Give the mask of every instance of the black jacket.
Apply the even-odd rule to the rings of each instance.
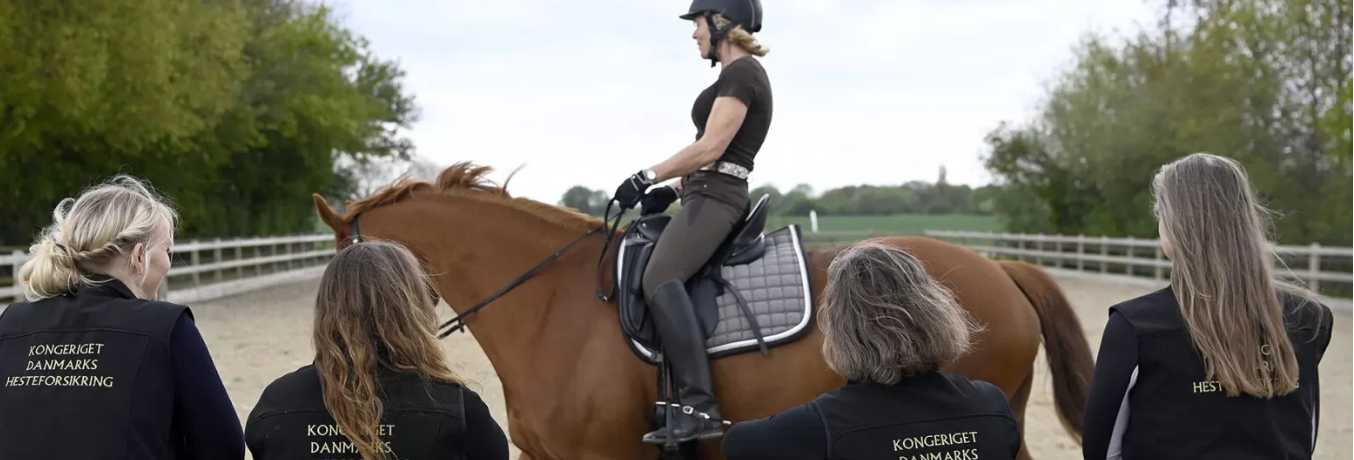
[[[1113,306],[1103,339],[1084,424],[1085,458],[1164,459],[1309,459],[1314,448],[1319,410],[1319,386],[1318,365],[1331,338],[1332,313],[1326,306],[1284,293],[1284,322],[1299,365],[1299,389],[1286,395],[1265,399],[1243,395],[1228,397],[1219,381],[1206,379],[1203,360],[1196,351],[1172,288],[1168,287]]]
[[[172,431],[174,393],[169,344],[171,332],[182,315],[192,315],[184,305],[138,299],[121,282],[102,276],[103,284],[74,294],[10,305],[0,317],[0,459],[172,459],[179,439]]]
[[[989,460],[1014,459],[1021,445],[1019,429],[1005,395],[994,385],[939,371],[903,379],[898,384],[852,383],[824,394],[808,404],[800,405],[769,418],[735,424],[725,436],[721,450],[729,460],[774,459],[974,459]]]
[[[379,435],[395,459],[507,459],[506,438],[476,393],[457,384],[430,380],[414,375],[382,371],[379,380],[384,413]],[[282,460],[358,458],[357,451],[342,433],[325,406],[319,377],[313,365],[307,365],[276,380],[267,387],[248,418],[245,429],[248,448],[256,460]]]

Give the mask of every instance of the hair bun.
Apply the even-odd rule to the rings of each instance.
[[[43,239],[42,250],[48,256],[64,262],[69,266],[73,267],[76,266],[75,260],[78,253],[72,250],[67,246],[57,241],[57,235]]]

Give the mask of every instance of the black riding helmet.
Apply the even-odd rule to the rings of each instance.
[[[693,0],[688,12],[679,17],[687,21],[703,15],[711,32],[709,56],[712,68],[718,61],[717,50],[719,41],[735,26],[740,26],[749,33],[755,33],[761,30],[763,14],[760,0]],[[730,22],[725,28],[717,28],[713,18],[713,14],[720,14]]]

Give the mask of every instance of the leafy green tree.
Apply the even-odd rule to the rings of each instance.
[[[1020,126],[1004,125],[989,135],[986,165],[1012,193],[1010,199],[998,200],[996,209],[1015,230],[1153,237],[1157,228],[1151,212],[1151,177],[1161,165],[1193,152],[1211,152],[1242,161],[1266,204],[1284,216],[1274,226],[1279,240],[1297,243],[1349,244],[1351,188],[1349,127],[1350,47],[1349,3],[1331,0],[1167,1],[1160,22],[1121,45],[1090,35],[1079,45],[1075,65],[1056,79],[1039,114]],[[1037,199],[1048,212],[1036,213],[1017,193]]]
[[[572,208],[584,213],[595,214],[593,200],[594,191],[584,186],[573,186],[565,192],[559,204],[562,206]]]
[[[365,40],[340,27],[327,8],[288,0],[248,0],[237,2],[110,1],[83,3],[0,0],[0,203],[11,222],[0,228],[0,245],[26,245],[50,219],[56,202],[114,174],[127,173],[145,178],[174,201],[183,217],[182,237],[236,236],[309,231],[314,214],[306,197],[317,190],[339,199],[353,198],[362,172],[338,166],[341,158],[357,159],[356,165],[383,158],[409,159],[413,145],[401,134],[418,116],[413,100],[401,86],[402,72],[395,64],[372,55]]]
[[[996,207],[996,201],[1004,191],[1002,187],[995,185],[987,185],[973,190],[969,197],[969,202],[967,206],[969,213],[980,215],[992,215]]]
[[[768,195],[773,210],[782,206],[782,194],[775,186],[768,184],[753,188],[749,193],[750,199],[757,200],[764,195]]]

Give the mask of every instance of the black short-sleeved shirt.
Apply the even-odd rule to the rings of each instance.
[[[752,55],[734,61],[722,69],[717,80],[698,95],[692,108],[692,119],[697,130],[696,139],[702,138],[716,98],[721,97],[735,97],[748,107],[743,123],[719,160],[744,166],[750,170],[754,168],[754,160],[767,136],[772,119],[773,105],[772,93],[767,73],[759,61]]]
[[[1283,293],[1284,320],[1299,366],[1299,389],[1289,394],[1266,400],[1245,395],[1229,398],[1218,381],[1206,379],[1203,361],[1196,351],[1173,290],[1169,287],[1111,306],[1111,313],[1103,337],[1083,427],[1083,456],[1087,459],[1310,459],[1315,442],[1319,410],[1319,382],[1317,368],[1331,337],[1332,312],[1322,304]]]
[[[430,380],[409,374],[401,374],[383,370],[379,378],[384,414],[378,433],[394,459],[430,459],[453,458],[506,460],[508,454],[506,437],[476,393],[457,384]],[[265,389],[247,421],[245,430],[247,446],[256,460],[294,460],[361,459],[356,449],[343,434],[325,406],[319,376],[312,364],[277,379]]]
[[[936,370],[889,385],[855,382],[824,394],[810,403],[797,406],[768,418],[735,424],[724,437],[720,450],[730,460],[781,459],[817,460],[822,459],[961,459],[1006,460],[1015,458],[1021,446],[1019,428],[1004,394],[993,385]]]

